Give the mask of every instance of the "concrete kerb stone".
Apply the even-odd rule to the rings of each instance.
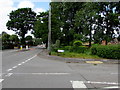
[[[47,58],[54,60],[63,61],[67,63],[86,63],[86,61],[97,61],[95,62],[99,61],[107,64],[120,64],[120,60],[112,59],[89,59],[75,58],[66,58],[58,56],[54,56],[48,55],[47,51],[45,49],[41,51],[43,52],[40,54],[39,53],[40,57]],[[97,64],[101,64],[103,63],[99,63]]]
[[[63,60],[68,63],[86,63],[86,61],[98,61],[109,64],[120,64],[119,60],[115,60],[107,59],[108,60],[104,59],[89,59],[75,58],[65,58],[57,56],[52,56],[48,55],[48,57],[50,57],[55,58],[61,60],[59,59]],[[98,64],[100,64],[99,62]]]

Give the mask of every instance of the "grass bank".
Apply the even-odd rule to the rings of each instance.
[[[87,54],[83,53],[80,53],[68,52],[59,53],[55,52],[51,52],[51,55],[55,56],[59,56],[67,58],[76,58],[89,59],[103,59],[101,58],[96,55],[91,55],[88,53],[89,54],[85,53]]]

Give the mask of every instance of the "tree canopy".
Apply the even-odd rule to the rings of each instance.
[[[37,21],[35,23],[33,33],[36,38],[41,38],[42,42],[46,44],[47,46],[48,38],[48,11],[46,12],[42,12],[38,14],[40,15],[37,15]]]
[[[25,44],[25,34],[27,34],[27,32],[33,29],[34,23],[36,20],[36,13],[34,11],[33,12],[31,8],[19,8],[19,9],[12,11],[9,15],[10,20],[8,21],[6,25],[8,29],[8,30],[12,30],[16,32],[16,34],[18,34],[21,38],[22,45],[23,44]]]

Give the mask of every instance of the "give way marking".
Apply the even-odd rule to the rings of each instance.
[[[70,81],[72,85],[73,88],[87,88],[83,81]]]

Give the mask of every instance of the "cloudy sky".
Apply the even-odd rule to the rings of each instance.
[[[3,30],[4,31],[10,34],[14,34],[15,33],[11,30],[7,30],[6,25],[6,24],[9,19],[8,14],[9,16],[9,13],[13,10],[17,10],[15,9],[29,7],[33,9],[33,11],[37,12],[36,13],[45,11],[49,9],[49,0],[0,0],[0,34]]]

